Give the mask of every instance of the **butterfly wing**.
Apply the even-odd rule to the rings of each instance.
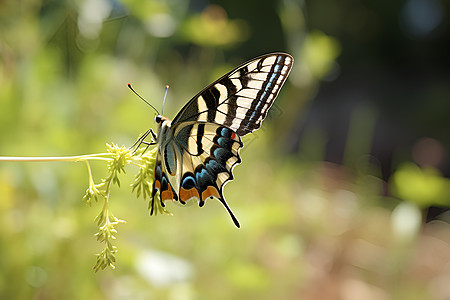
[[[152,206],[150,214],[152,215],[154,211],[155,200],[155,196],[158,191],[160,194],[161,205],[164,206],[164,201],[169,200],[178,200],[177,194],[171,183],[171,182],[166,174],[166,169],[162,164],[160,151],[158,151],[156,158],[154,176],[152,192]]]
[[[289,54],[281,53],[274,53],[261,56],[245,63],[226,74],[203,90],[189,101],[172,121],[172,127],[180,123],[192,121],[201,122],[212,122],[226,126],[236,132],[240,137],[259,128],[267,113],[290,72],[293,62],[293,58]]]
[[[182,153],[179,183],[179,201],[184,204],[189,200],[197,200],[200,207],[204,205],[206,199],[211,198],[217,198],[224,206],[230,215],[238,228],[239,224],[223,196],[223,187],[226,182],[233,179],[232,171],[235,165],[241,162],[239,155],[239,150],[243,145],[240,138],[234,131],[227,127],[215,123],[195,122],[185,122],[177,127],[174,134],[174,141],[178,146]]]
[[[259,128],[267,113],[290,72],[293,62],[292,56],[282,53],[274,53],[261,56],[245,63],[228,73],[207,87],[188,102],[171,122],[171,137],[163,137],[168,143],[159,144],[159,151],[155,172],[153,195],[159,190],[161,197],[161,203],[166,200],[179,200],[183,204],[190,200],[197,200],[200,206],[204,205],[206,199],[215,197],[222,203],[232,218],[236,226],[240,227],[238,222],[228,205],[223,196],[223,185],[233,178],[232,170],[236,164],[240,163],[239,150],[243,145],[240,137]],[[179,191],[179,199],[175,190]]]

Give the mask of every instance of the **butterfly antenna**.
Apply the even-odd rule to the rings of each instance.
[[[165,93],[164,95],[162,109],[162,114],[164,111],[164,106],[168,91],[169,87],[169,85],[166,85],[165,89]]]
[[[132,88],[131,84],[128,84],[129,89],[142,100],[156,111],[156,112],[159,116],[160,114],[156,108],[142,97]]]

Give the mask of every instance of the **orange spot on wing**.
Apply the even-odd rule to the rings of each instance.
[[[231,136],[231,140],[232,138],[234,140],[236,136],[236,133],[234,132],[232,132]]]
[[[192,188],[188,190],[181,187],[179,192],[180,200],[180,201],[185,202],[186,202],[191,199],[194,198],[198,201],[200,200],[200,197],[198,192],[196,188]]]
[[[219,193],[217,189],[216,188],[212,186],[208,186],[205,191],[202,192],[202,201],[204,201],[208,198],[211,197],[215,197],[219,199],[221,198]]]
[[[159,180],[156,180],[154,181],[155,189],[160,190],[161,188],[161,184]]]
[[[165,190],[160,193],[161,199],[161,201],[172,200],[174,199],[174,194],[171,186],[169,185],[167,190]]]
[[[162,192],[161,193],[161,201],[172,200],[173,200],[174,196],[173,198],[173,193],[171,191],[167,190]]]

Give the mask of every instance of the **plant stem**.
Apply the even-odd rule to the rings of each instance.
[[[51,157],[16,157],[0,156],[0,161],[4,161],[17,162],[21,161],[28,162],[41,162],[62,161],[71,161],[73,162],[91,160],[103,160],[110,161],[114,159],[110,158],[111,154],[109,153],[101,153],[99,154],[82,155],[76,156]]]

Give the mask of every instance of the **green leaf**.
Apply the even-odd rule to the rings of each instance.
[[[417,165],[411,163],[405,163],[394,173],[390,183],[393,194],[404,200],[414,203],[420,207],[434,206],[450,206],[450,180],[442,177],[438,170],[429,167],[420,169]]]

